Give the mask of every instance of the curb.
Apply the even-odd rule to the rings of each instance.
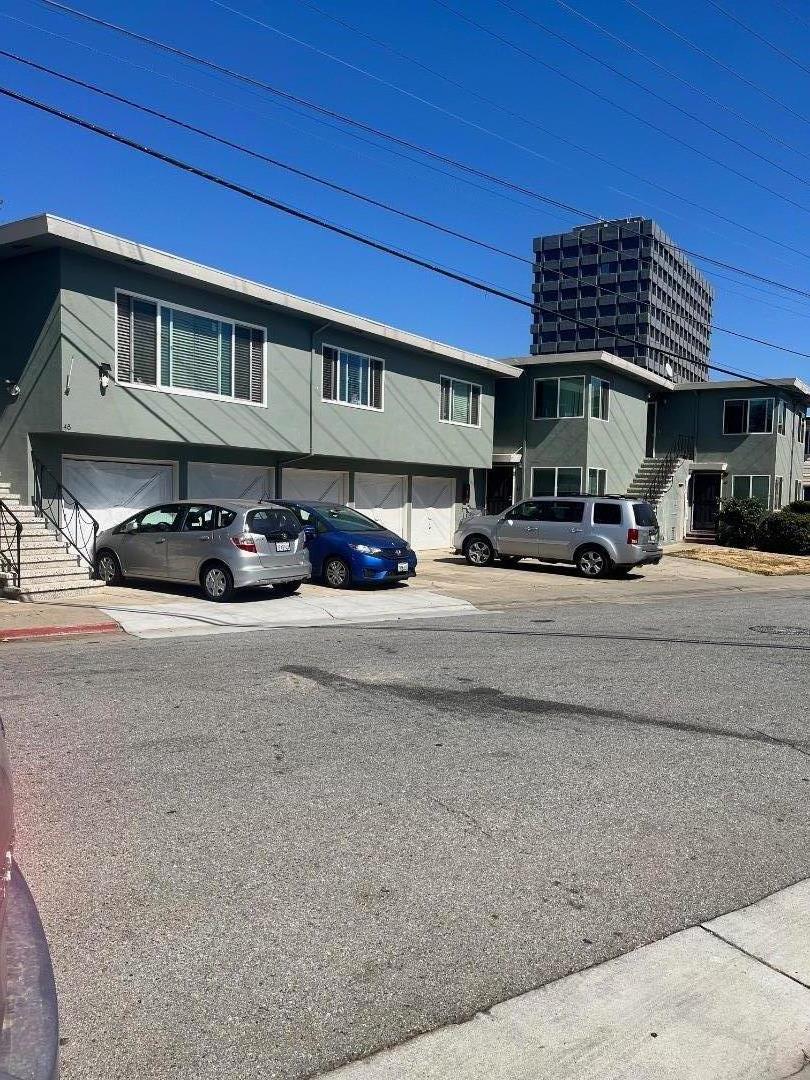
[[[14,628],[0,630],[0,642],[66,636],[116,632],[120,631],[120,626],[114,622],[102,622],[104,623],[81,624],[66,626],[53,626]]]

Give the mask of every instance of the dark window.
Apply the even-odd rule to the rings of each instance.
[[[651,505],[645,502],[633,503],[633,512],[636,525],[642,527],[652,527],[657,528],[659,523]]]
[[[246,529],[251,532],[259,533],[267,538],[273,539],[277,538],[288,539],[295,537],[301,532],[301,526],[295,515],[285,508],[270,507],[250,511],[246,516]]]
[[[541,520],[551,522],[574,523],[583,521],[584,507],[584,502],[550,500],[539,504],[542,508]]]
[[[622,522],[622,507],[620,503],[595,503],[593,509],[593,524],[620,525]]]
[[[214,527],[215,516],[217,512],[214,507],[208,506],[188,506],[182,528],[183,531],[212,530]]]
[[[745,433],[747,429],[748,411],[748,402],[744,400],[726,400],[724,404],[723,429],[723,434],[740,434]]]
[[[520,504],[507,513],[508,518],[516,520],[530,520],[532,521],[541,519],[541,509],[543,504],[531,501]]]

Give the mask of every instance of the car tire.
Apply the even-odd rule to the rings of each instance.
[[[599,546],[589,545],[582,548],[576,553],[575,564],[578,572],[581,576],[589,578],[602,578],[608,575],[613,569],[612,561],[605,550]]]
[[[348,588],[351,583],[351,571],[349,566],[343,559],[336,556],[331,556],[324,561],[322,573],[323,583],[328,587],[337,589]]]
[[[508,566],[517,565],[521,560],[523,556],[515,555],[500,555],[499,560],[503,565]]]
[[[225,602],[232,598],[234,591],[233,577],[228,567],[220,562],[212,562],[206,564],[201,571],[200,580],[203,593],[205,598],[213,602]]]
[[[468,538],[464,543],[463,552],[467,562],[471,565],[479,567],[483,567],[493,563],[495,556],[495,551],[492,544],[485,536],[479,535],[475,535]]]
[[[95,562],[95,576],[104,581],[104,585],[113,586],[120,585],[123,581],[123,576],[118,558],[112,551],[105,549],[97,554]]]
[[[294,581],[290,582],[285,582],[273,585],[272,587],[274,594],[281,597],[293,595],[299,591],[302,583],[301,581]]]

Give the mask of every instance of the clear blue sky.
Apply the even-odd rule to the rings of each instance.
[[[75,0],[75,6],[199,54],[604,217],[651,215],[682,245],[810,291],[810,168],[810,15],[802,0],[718,0],[720,4],[797,59],[806,72],[756,39],[704,0],[674,5],[658,0],[569,0],[573,6],[698,87],[697,93],[579,19],[554,0],[508,0],[552,29],[775,164],[704,128],[492,0],[447,0],[465,14],[571,75],[559,75],[475,29],[435,1],[313,0],[322,8],[462,85],[456,87],[337,24],[299,0],[222,0],[231,7],[274,26],[274,33],[209,0],[127,3]],[[529,349],[529,312],[332,236],[4,99],[0,103],[2,221],[47,210],[436,338],[496,356],[523,354]],[[0,0],[2,46],[151,105],[349,186],[531,258],[532,236],[580,224],[582,219],[516,196],[503,197],[373,147],[281,106],[270,98],[27,0]],[[402,221],[0,58],[0,81],[300,207],[529,297],[532,268]],[[716,287],[716,323],[809,352],[810,302],[701,267]],[[717,334],[712,342],[714,362],[763,375],[796,374],[810,380],[810,362]],[[672,26],[760,88],[746,85],[645,18],[638,6]],[[681,145],[572,83],[572,77],[683,141]],[[593,152],[601,161],[539,130],[536,124]],[[797,254],[750,233],[751,229],[809,254]],[[690,204],[696,203],[740,224],[720,220]],[[482,103],[475,92],[509,110]]]

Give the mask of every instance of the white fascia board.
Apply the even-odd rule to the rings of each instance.
[[[380,323],[373,320],[336,309],[226,272],[65,219],[47,213],[0,226],[0,247],[49,237],[73,247],[138,264],[204,286],[211,287],[296,314],[307,316],[404,347],[422,352],[500,376],[519,377],[521,373],[509,364]]]
[[[769,389],[783,389],[795,392],[810,400],[810,385],[798,378],[764,378],[760,380],[717,380],[702,382],[679,383],[674,387],[676,390],[701,391],[711,390],[724,391],[743,389],[750,389],[761,390],[764,394]]]
[[[636,364],[603,350],[589,350],[576,352],[535,355],[507,359],[506,363],[519,367],[550,365],[572,365],[597,364],[622,373],[639,381],[648,383],[666,390],[672,390],[677,385],[669,380]]]

